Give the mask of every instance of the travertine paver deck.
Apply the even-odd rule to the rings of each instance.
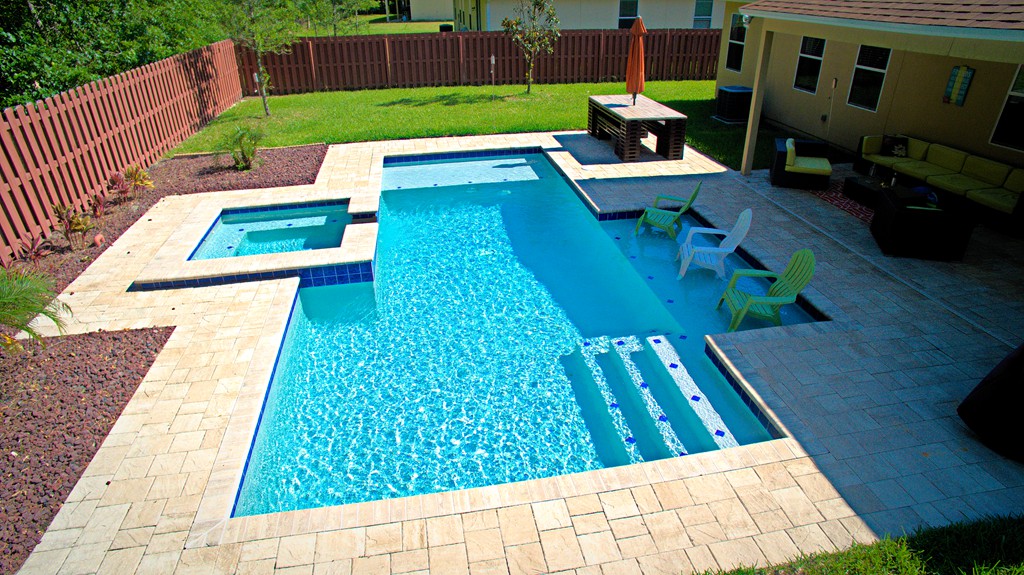
[[[232,194],[262,202],[293,189],[165,197],[60,296],[76,310],[71,332],[165,325],[178,326],[137,392],[25,566],[22,573],[525,573],[567,571],[581,573],[674,573],[784,560],[800,553],[832,549],[917,527],[992,513],[1024,512],[1024,467],[1001,459],[976,442],[955,417],[956,402],[1022,337],[1023,244],[979,228],[963,263],[948,264],[886,258],[877,251],[863,223],[806,193],[770,188],[763,173],[745,179],[688,149],[684,161],[617,162],[608,146],[578,133],[453,138],[331,146],[317,182],[299,194],[351,197],[362,206],[376,206],[383,155],[542,145],[604,212],[647,206],[654,195],[705,182],[696,210],[715,225],[729,225],[746,206],[754,209],[754,223],[743,247],[771,267],[781,267],[796,248],[813,247],[819,270],[806,295],[834,321],[709,337],[793,437],[729,450],[522,483],[379,502],[234,519],[227,516],[297,284],[296,278],[181,290],[125,292],[198,206]]]

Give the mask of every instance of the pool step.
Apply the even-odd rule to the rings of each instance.
[[[643,460],[634,436],[619,406],[619,402],[611,388],[603,371],[597,361],[597,355],[609,352],[608,338],[599,338],[595,340],[584,341],[581,347],[581,354],[603,399],[617,433],[625,448],[630,463],[637,463]]]
[[[684,366],[675,349],[664,336],[652,336],[647,338],[647,343],[654,351],[670,376],[675,381],[683,395],[719,448],[726,448],[739,446],[737,441],[709,400],[699,388]]]
[[[653,421],[667,447],[676,456],[688,455],[688,451],[670,424],[667,416],[653,395],[640,370],[630,357],[631,353],[644,351],[640,341],[634,336],[614,339],[614,348],[626,370],[649,415]]]

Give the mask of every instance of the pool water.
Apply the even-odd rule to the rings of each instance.
[[[331,202],[324,205],[305,206],[301,204],[260,208],[246,208],[223,211],[189,259],[198,260],[332,248],[340,247],[344,229],[352,220],[347,210],[347,203]]]
[[[704,301],[725,283],[694,272],[678,283],[671,261],[676,243],[659,233],[632,237],[631,221],[598,223],[542,154],[387,166],[384,173],[374,282],[299,289],[233,514],[239,516],[375,500],[554,476],[767,440],[772,437],[704,355],[702,336],[726,329],[729,314]]]

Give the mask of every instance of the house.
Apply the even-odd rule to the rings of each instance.
[[[967,4],[927,0],[758,0],[749,3],[729,2],[726,6],[717,82],[719,87],[739,85],[753,88],[742,173],[749,174],[759,119],[763,118],[850,151],[857,151],[861,136],[873,134],[905,134],[1017,166],[1024,165],[1024,0],[983,0]]]
[[[409,0],[409,19],[416,21],[449,21],[453,19],[453,5],[451,0]]]
[[[646,28],[719,28],[724,14],[726,0],[558,0],[554,2],[561,29],[606,29],[629,28],[638,15],[643,17]],[[513,17],[513,12],[520,0],[454,0],[455,28],[459,30],[493,31],[502,29],[502,19]]]

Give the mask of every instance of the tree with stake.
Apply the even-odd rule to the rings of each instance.
[[[537,56],[542,52],[549,54],[553,53],[554,44],[560,36],[559,22],[552,0],[520,0],[514,11],[515,18],[505,18],[502,23],[504,31],[511,36],[513,41],[522,51],[527,63],[526,79],[527,83],[527,94],[530,93],[533,81],[533,70]]]
[[[286,0],[232,0],[233,9],[229,15],[227,26],[235,42],[253,51],[257,64],[257,88],[261,98],[266,116],[271,116],[267,97],[270,86],[270,79],[265,66],[264,58],[266,54],[289,54],[294,38],[294,30],[295,14],[291,3]]]

